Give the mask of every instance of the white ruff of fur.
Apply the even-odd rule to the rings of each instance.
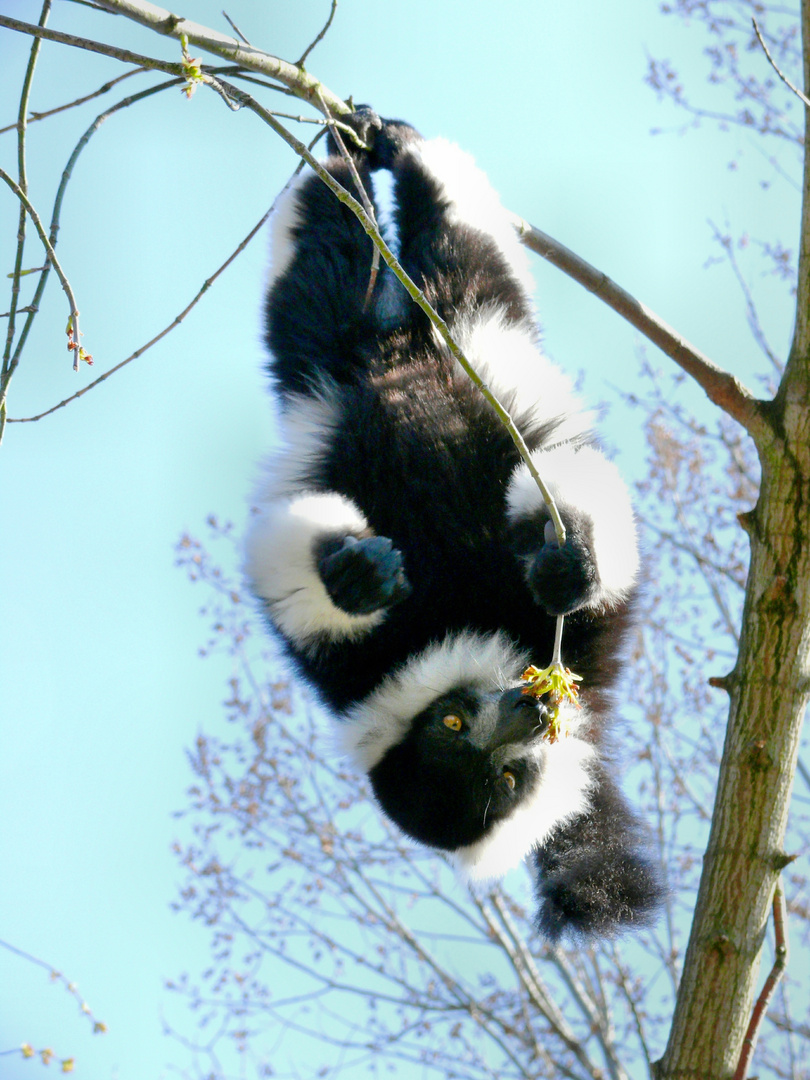
[[[381,685],[360,703],[346,712],[336,726],[338,749],[351,757],[358,768],[365,772],[373,768],[390,748],[401,742],[409,730],[412,720],[434,701],[457,687],[470,687],[486,693],[501,691],[518,684],[528,661],[502,634],[483,635],[470,632],[452,634],[413,657],[400,669],[387,677]]]
[[[336,390],[325,382],[309,395],[290,394],[278,420],[280,447],[265,459],[254,496],[254,505],[265,506],[279,498],[288,498],[312,490],[311,474],[316,465],[327,453],[339,421],[339,403],[335,400]]]
[[[589,809],[588,795],[594,784],[587,765],[595,758],[594,748],[574,735],[569,735],[553,744],[543,741],[528,749],[527,753],[536,759],[541,773],[534,791],[521,802],[506,819],[499,822],[481,840],[451,853],[451,859],[461,875],[472,882],[501,877],[509,870],[515,867],[535,848],[541,845],[556,828]]]
[[[547,451],[537,451],[531,459],[561,510],[568,506],[590,519],[593,532],[593,546],[601,588],[597,606],[611,606],[625,599],[635,580],[638,569],[638,555],[635,521],[629,493],[615,465],[594,448],[563,445]],[[512,521],[535,512],[545,505],[540,492],[524,463],[513,472],[508,491],[508,512]]]
[[[281,193],[277,199],[270,220],[270,228],[271,240],[270,244],[271,262],[267,280],[268,292],[275,283],[286,271],[296,252],[291,230],[299,223],[299,190],[308,181],[312,174],[307,170],[297,176]]]
[[[345,613],[333,603],[324,586],[313,558],[313,542],[322,537],[361,533],[367,526],[365,519],[351,501],[337,494],[312,493],[273,501],[253,521],[246,540],[245,571],[255,595],[265,602],[271,618],[282,634],[302,647],[317,649],[319,639],[326,637],[338,640],[360,636],[381,623],[385,616],[384,612],[356,616]]]
[[[581,402],[573,392],[569,377],[549,361],[538,345],[536,330],[533,325],[510,322],[498,307],[492,306],[465,313],[455,320],[450,327],[453,337],[476,371],[517,420],[526,414],[527,419],[540,423],[557,421],[558,425],[553,434],[554,443],[590,436],[594,414],[583,409]]]

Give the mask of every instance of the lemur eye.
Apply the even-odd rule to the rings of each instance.
[[[516,780],[515,775],[510,771],[504,768],[502,775],[506,783],[510,790],[514,790],[516,785]]]
[[[463,725],[462,721],[456,714],[448,714],[443,717],[443,722],[445,726],[452,730],[457,732],[461,730]]]

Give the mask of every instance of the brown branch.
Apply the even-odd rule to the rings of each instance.
[[[223,9],[222,14],[231,27],[234,32],[240,39],[243,43],[249,46],[250,42],[226,11]]]
[[[635,327],[672,359],[703,388],[710,400],[743,426],[760,446],[771,441],[772,435],[760,403],[738,379],[712,362],[648,308],[604,274],[554,239],[519,218],[514,221],[523,243],[584,286]]]
[[[0,167],[0,180],[4,181],[10,188],[21,204],[34,225],[41,242],[45,249],[49,262],[56,272],[69,303],[73,330],[73,336],[76,342],[74,362],[74,370],[78,370],[80,350],[79,341],[80,334],[79,325],[79,313],[76,301],[70,283],[57,258],[53,247],[46,233],[39,216],[22,189],[4,170]]]
[[[163,71],[178,76],[184,75],[181,63],[170,63],[135,53],[125,49],[88,39],[41,27],[2,15],[0,15],[0,26],[39,38],[71,46],[110,57],[126,63],[132,63],[141,68]]]
[[[775,938],[775,960],[756,1003],[744,1038],[737,1068],[734,1074],[733,1080],[745,1080],[757,1040],[760,1028],[768,1006],[783,975],[788,963],[789,951],[786,927],[786,908],[784,894],[780,878],[775,888],[772,909]]]

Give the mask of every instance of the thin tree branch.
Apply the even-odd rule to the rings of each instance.
[[[780,79],[802,102],[808,108],[810,108],[810,99],[795,86],[787,78],[778,67],[773,59],[765,41],[761,33],[756,19],[752,18],[752,24],[757,38],[769,62]]]
[[[43,112],[30,112],[25,123],[29,124],[46,119],[65,111],[81,105],[108,92],[116,85],[122,81],[143,71],[143,68],[135,68],[107,82],[97,90],[73,101]],[[19,127],[19,121],[0,129],[0,135]]]
[[[156,59],[121,48],[92,40],[41,27],[2,15],[0,15],[0,26],[46,40],[67,45],[110,57],[125,63],[131,63],[140,68],[163,71],[176,76],[184,76],[181,63],[172,63]]]
[[[115,366],[77,392],[41,413],[33,416],[16,418],[8,418],[7,423],[24,423],[37,421],[57,411],[94,388],[134,360],[138,358],[180,324],[216,280],[247,245],[264,224],[273,208],[274,203],[252,229],[239,245],[224,262],[204,283],[190,303],[176,316],[172,322],[153,338]]]
[[[242,67],[273,77],[288,87],[298,96],[316,105],[319,92],[323,96],[330,111],[339,116],[353,111],[346,103],[331,92],[317,79],[307,74],[301,67],[291,64],[251,46],[247,45],[151,4],[143,5],[134,0],[101,0],[101,6],[114,13],[123,15],[157,32],[178,39],[185,36],[191,44],[222,57]]]
[[[332,130],[334,139],[342,158],[346,163],[349,169],[357,191],[367,213],[377,229],[379,229],[373,204],[359,175],[356,164],[349,153],[338,129],[338,124],[330,119],[329,124]],[[371,300],[379,272],[380,250],[376,244],[372,244],[373,255],[368,284],[363,303],[363,311],[367,310]],[[326,108],[322,98],[320,99],[326,113]]]
[[[297,67],[304,68],[305,62],[309,55],[317,45],[325,36],[330,27],[334,17],[337,6],[337,0],[332,0],[330,12],[326,22],[324,26],[314,40],[305,50],[301,57],[297,62]]]
[[[235,23],[227,12],[223,9],[222,14],[234,32],[240,39],[243,43],[249,46],[250,42]]]
[[[786,920],[787,916],[784,893],[780,877],[777,883],[774,893],[772,909],[775,939],[775,957],[773,966],[764,984],[753,1011],[743,1042],[740,1056],[733,1080],[746,1080],[750,1063],[766,1011],[787,966],[789,955],[789,949],[786,928]]]
[[[79,157],[91,138],[108,118],[117,112],[166,89],[172,86],[180,85],[182,79],[176,78],[148,88],[133,95],[128,96],[98,115],[79,140],[73,150],[63,171],[54,201],[49,236],[51,243],[55,248],[60,223],[61,209],[67,186],[72,177],[74,168]],[[40,277],[30,305],[28,317],[17,342],[11,364],[16,366],[20,360],[27,338],[39,309],[39,305],[50,273],[50,265],[46,264]]]
[[[12,279],[7,331],[0,376],[0,442],[2,439],[7,415],[6,404],[9,383],[17,366],[17,357],[11,357],[16,326],[16,315],[19,296],[26,236],[26,210],[22,200],[19,209],[16,252]],[[27,194],[26,160],[25,145],[28,104],[32,82],[40,48],[40,40],[36,38],[32,44],[24,78],[18,110],[17,133],[17,148],[19,189],[25,198]],[[39,26],[44,26],[50,14],[51,0],[44,0],[39,21]]]
[[[679,335],[653,312],[607,276],[560,243],[521,219],[514,220],[523,244],[556,266],[597,296],[635,327],[672,359],[703,388],[710,400],[742,425],[760,446],[772,442],[772,433],[760,403],[738,379],[715,364]]]
[[[20,186],[0,167],[0,178],[9,186],[24,208],[34,225],[47,254],[49,262],[53,265],[69,301],[73,332],[76,343],[74,367],[78,364],[79,346],[79,313],[74,295],[68,279],[58,261],[53,247],[48,237],[37,213]],[[3,389],[7,388],[7,379]]]

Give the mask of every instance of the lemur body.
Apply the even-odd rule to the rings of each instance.
[[[470,157],[445,140],[425,141],[410,127],[366,111],[354,123],[375,145],[355,162],[372,199],[371,171],[391,169],[400,262],[446,322],[463,351],[510,411],[558,504],[569,536],[561,549],[554,540],[543,499],[503,426],[420,311],[384,266],[368,299],[372,245],[356,219],[312,173],[297,182],[275,214],[273,267],[267,301],[269,369],[282,405],[283,446],[271,463],[248,541],[248,572],[255,593],[296,665],[333,712],[344,748],[368,775],[381,809],[414,839],[449,853],[472,878],[498,875],[528,854],[538,869],[539,926],[551,937],[570,929],[603,932],[643,919],[659,893],[635,820],[614,781],[605,738],[612,708],[609,693],[617,673],[638,564],[632,507],[617,470],[603,455],[567,379],[540,352],[525,258],[507,213]],[[527,664],[550,662],[556,613],[566,613],[565,660],[583,679],[582,708],[570,717],[571,736],[550,743],[543,703],[522,693],[521,675]],[[333,153],[325,166],[350,191],[354,185],[346,162]]]

